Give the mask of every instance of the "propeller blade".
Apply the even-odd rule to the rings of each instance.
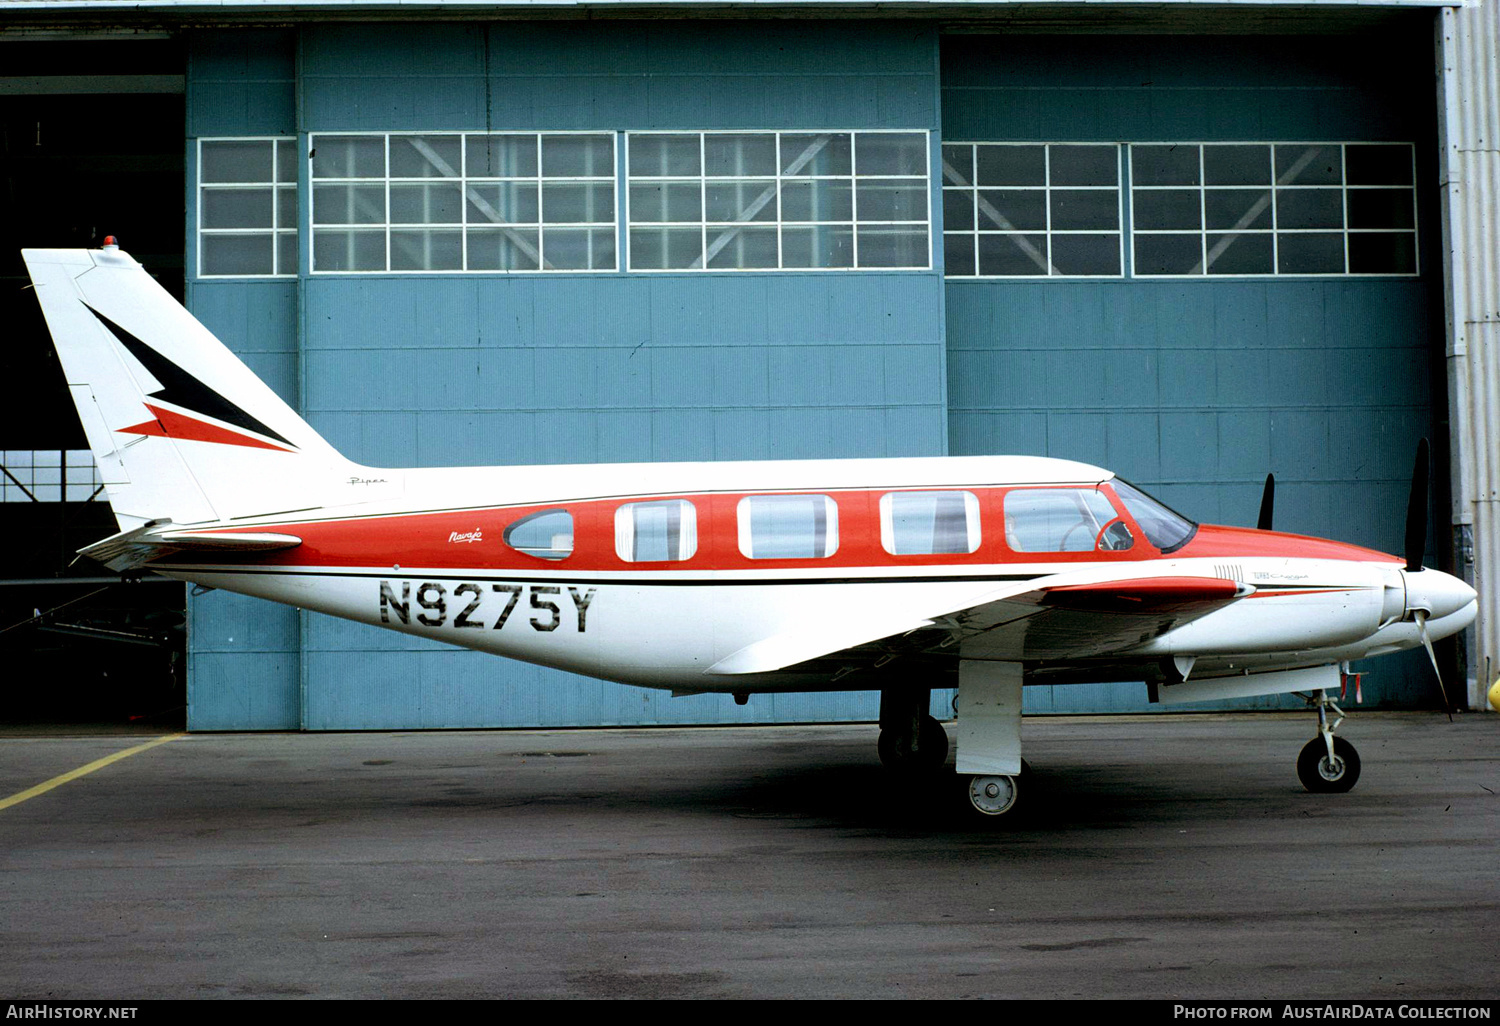
[[[1272,530],[1275,492],[1275,481],[1273,473],[1268,473],[1265,481],[1257,526],[1259,530]]]
[[[1422,438],[1419,443],[1413,473],[1407,513],[1405,541],[1406,571],[1416,572],[1421,570],[1427,532],[1427,512],[1429,465],[1429,448],[1427,438]]]
[[[1451,706],[1447,698],[1438,663],[1426,626],[1428,617],[1427,611],[1419,609],[1414,611],[1413,616],[1418,628],[1420,637],[1432,663],[1442,699],[1450,724],[1453,720]]]

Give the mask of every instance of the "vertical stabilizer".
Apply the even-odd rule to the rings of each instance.
[[[154,520],[191,524],[267,515],[349,501],[340,486],[360,469],[347,461],[125,253],[109,246],[102,250],[27,250],[23,254],[91,449],[122,531]]]

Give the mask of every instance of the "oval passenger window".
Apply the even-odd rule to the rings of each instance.
[[[526,555],[549,560],[560,560],[568,557],[574,549],[574,531],[572,514],[566,510],[557,509],[539,512],[520,519],[507,527],[502,535],[505,544]]]

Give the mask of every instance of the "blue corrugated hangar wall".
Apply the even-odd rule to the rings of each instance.
[[[1050,281],[943,280],[941,141],[1013,142],[1414,141],[1420,185],[1431,185],[1431,101],[1423,43],[1369,61],[1349,39],[945,36],[924,22],[633,22],[311,26],[289,31],[202,30],[192,37],[188,82],[189,238],[196,236],[197,140],[246,136],[295,138],[305,159],[310,132],[912,129],[931,133],[934,260],[930,271],[310,275],[306,230],[293,279],[202,278],[189,245],[189,306],[350,458],[375,466],[1037,452],[1097,462],[1150,487],[1199,520],[1252,523],[1264,472],[1278,471],[1278,527],[1396,548],[1414,439],[1433,430],[1432,358],[1436,210],[1421,209],[1423,274],[1416,278]],[[190,600],[190,726],[194,729],[341,729],[873,719],[875,695],[759,696],[743,708],[713,697],[682,698],[578,678],[213,591]],[[1036,688],[1034,710],[1143,709],[1144,688]],[[1400,701],[1425,686],[1408,665],[1384,662],[1380,681]],[[305,212],[310,187],[304,158],[297,206]]]
[[[951,141],[1192,143],[1414,142],[1420,276],[1152,277],[1004,282],[948,277],[945,291],[951,454],[1013,451],[1083,459],[1110,468],[1200,522],[1254,525],[1266,473],[1276,473],[1276,528],[1399,552],[1417,439],[1434,438],[1434,473],[1446,465],[1442,355],[1441,258],[1430,34],[1402,37],[946,37],[943,44],[943,134]],[[1430,667],[1409,653],[1368,662],[1370,702],[1425,705],[1435,699]],[[1139,709],[1142,689],[1100,686],[1030,690],[1029,710]],[[1238,704],[1300,709],[1298,700],[1272,698]],[[1430,538],[1428,565],[1442,557]]]

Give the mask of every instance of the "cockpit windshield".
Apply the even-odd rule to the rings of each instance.
[[[1116,477],[1111,483],[1120,499],[1152,544],[1165,554],[1175,551],[1187,543],[1197,531],[1197,525],[1169,508],[1121,478]]]

